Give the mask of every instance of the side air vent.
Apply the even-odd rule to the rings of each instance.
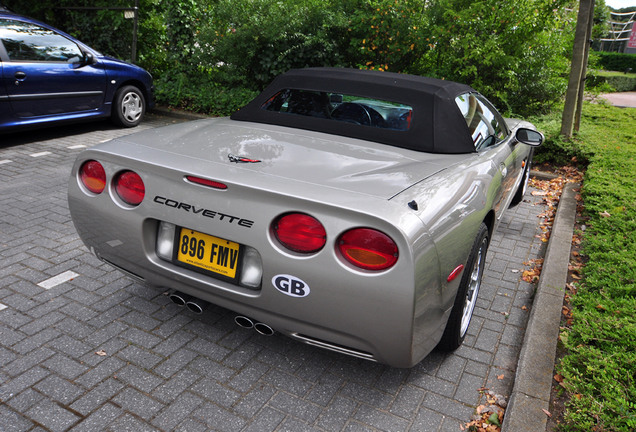
[[[308,336],[296,333],[293,333],[292,336],[297,339],[307,344],[315,346],[333,351],[340,353],[372,361],[376,361],[372,354],[337,344],[332,343]]]

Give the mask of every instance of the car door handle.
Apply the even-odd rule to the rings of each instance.
[[[18,72],[15,72],[14,76],[16,79],[21,81],[26,79],[27,75],[25,72],[21,71],[16,71]]]

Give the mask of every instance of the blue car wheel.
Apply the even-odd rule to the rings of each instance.
[[[145,113],[145,100],[143,95],[137,87],[133,86],[124,86],[118,90],[113,101],[113,104],[111,116],[112,121],[117,125],[123,127],[133,127],[138,125],[141,121]]]

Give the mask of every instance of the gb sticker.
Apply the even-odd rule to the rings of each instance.
[[[278,290],[284,294],[294,297],[298,297],[300,298],[308,296],[310,292],[309,286],[303,281],[293,276],[289,275],[281,274],[282,275],[277,275],[272,278],[272,283]]]

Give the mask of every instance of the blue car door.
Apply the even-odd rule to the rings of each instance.
[[[3,43],[8,61],[3,62],[2,74],[6,90],[13,113],[20,117],[33,117],[90,111],[98,109],[104,102],[106,85],[106,76],[101,64],[96,63],[82,51],[79,45],[72,40],[50,29],[27,22],[13,19],[0,19],[0,39]]]

